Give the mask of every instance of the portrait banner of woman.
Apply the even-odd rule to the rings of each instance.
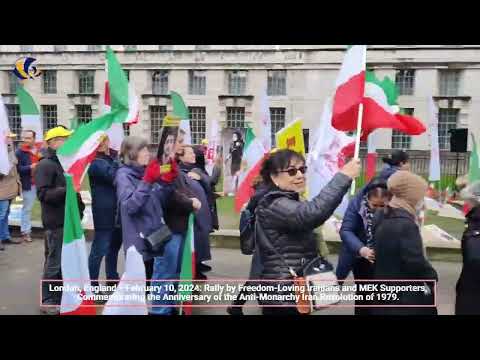
[[[157,158],[160,160],[161,164],[168,164],[175,156],[175,148],[178,136],[179,136],[180,118],[173,115],[167,115],[163,120],[162,127],[157,155]]]
[[[246,169],[242,169],[242,160],[245,144],[244,140],[245,134],[245,129],[235,129],[230,128],[222,130],[223,157],[224,161],[223,165],[224,169],[223,174],[224,174],[223,191],[230,196],[234,196],[238,188],[240,173]]]

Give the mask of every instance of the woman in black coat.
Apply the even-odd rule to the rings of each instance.
[[[260,278],[265,280],[264,285],[276,287],[280,285],[292,285],[293,279],[293,274],[301,271],[303,266],[318,256],[317,241],[313,230],[324,223],[333,213],[350,187],[352,180],[360,173],[360,164],[358,160],[353,160],[344,166],[320,192],[317,196],[310,201],[302,201],[299,196],[305,191],[306,181],[305,175],[306,171],[305,161],[302,155],[291,150],[279,150],[268,157],[264,162],[261,169],[262,185],[269,189],[259,202],[256,211],[257,232],[256,237],[257,247],[263,267]],[[289,299],[293,294],[291,289],[279,289],[268,294],[281,298],[259,299],[265,315],[298,315],[295,300]],[[292,280],[287,282],[274,280]]]
[[[415,291],[395,292],[399,299],[375,300],[374,304],[379,306],[371,309],[370,314],[377,315],[437,315],[437,310],[435,304],[435,283],[438,279],[437,274],[425,256],[418,221],[418,214],[423,205],[423,201],[428,185],[421,177],[407,171],[399,170],[388,179],[388,188],[393,197],[386,208],[374,221],[374,231],[375,267],[374,280],[415,280],[413,281],[399,281],[377,282],[379,290],[382,286],[421,286]],[[385,292],[376,292],[375,296],[379,294],[388,294]],[[393,305],[401,305],[398,307],[390,307]]]
[[[480,181],[476,181],[460,192],[462,197],[471,209],[466,216],[466,222],[467,226],[462,238],[462,248],[463,264],[462,271],[456,286],[456,294],[455,315],[480,315]]]

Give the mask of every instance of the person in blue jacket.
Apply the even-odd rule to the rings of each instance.
[[[381,178],[375,178],[360,191],[350,202],[343,219],[340,234],[342,244],[336,272],[337,278],[341,283],[349,274],[352,270],[354,279],[365,280],[373,278],[375,255],[373,248],[373,234],[374,218],[376,210],[383,208],[387,204],[390,197],[387,188],[387,184],[385,180]],[[355,314],[359,315],[368,313],[368,308],[355,307]],[[354,305],[366,305],[361,301],[356,301]],[[361,292],[357,290],[357,295],[366,295]]]
[[[98,286],[98,281],[101,263],[105,256],[105,269],[107,281],[107,285],[113,285],[115,281],[119,279],[119,275],[117,271],[118,254],[121,247],[122,241],[121,225],[117,218],[117,198],[114,183],[115,178],[119,165],[116,159],[116,155],[114,151],[110,149],[110,145],[109,138],[106,136],[99,146],[97,150],[96,158],[92,161],[88,171],[92,197],[92,210],[95,233],[88,261],[90,276],[92,280],[92,286]]]

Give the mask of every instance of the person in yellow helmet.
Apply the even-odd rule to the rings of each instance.
[[[45,252],[46,256],[43,277],[44,280],[61,280],[61,254],[63,239],[63,235],[66,189],[66,181],[64,175],[64,170],[61,165],[56,153],[58,148],[62,146],[71,134],[71,131],[61,126],[50,129],[44,137],[47,144],[45,155],[38,163],[34,176],[34,180],[37,187],[37,196],[41,205],[43,227],[46,233]],[[59,313],[58,305],[60,305],[62,295],[60,291],[50,291],[50,285],[62,285],[58,282],[43,281],[41,296],[42,300],[41,305],[57,305],[57,307],[50,306],[46,307],[41,306],[41,312],[50,315],[55,315]],[[85,207],[81,199],[80,195],[78,195],[78,203],[81,216]]]

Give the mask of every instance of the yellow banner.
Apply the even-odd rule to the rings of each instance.
[[[302,154],[305,157],[305,147],[303,133],[302,124],[302,120],[296,120],[287,126],[276,133],[276,147],[279,149],[290,149]]]

